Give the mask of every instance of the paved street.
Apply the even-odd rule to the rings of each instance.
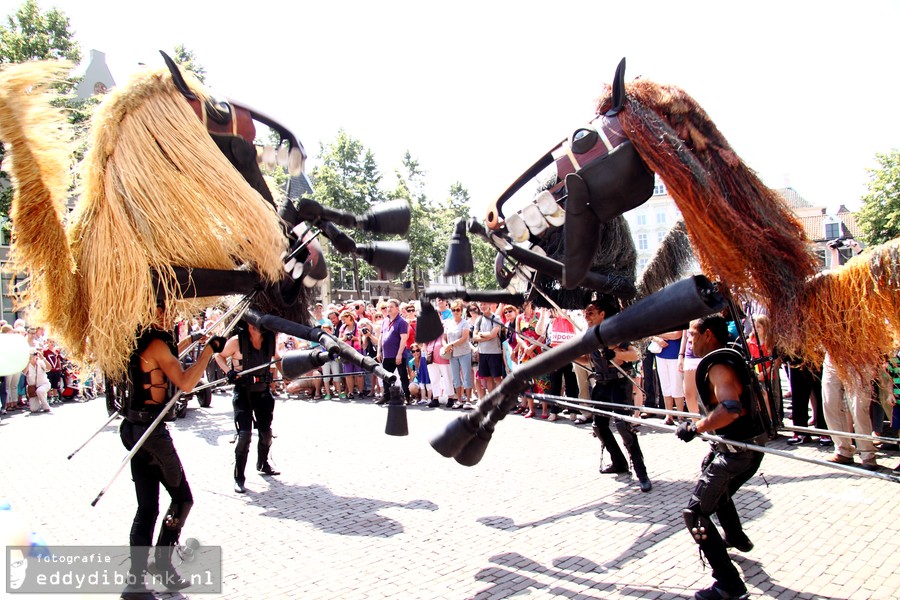
[[[578,598],[692,598],[693,591],[710,583],[709,568],[702,566],[680,516],[707,446],[698,439],[688,444],[643,425],[641,439],[654,489],[641,494],[635,479],[598,474],[599,444],[588,427],[511,417],[501,422],[481,464],[467,468],[437,454],[427,443],[458,411],[409,408],[409,437],[385,436],[386,410],[368,403],[279,400],[275,411],[273,458],[282,475],[268,480],[248,471],[248,495],[231,492],[233,455],[230,398],[216,394],[209,410],[192,405],[186,418],[170,425],[196,500],[183,536],[223,547],[224,598],[416,598],[427,599]],[[735,500],[755,549],[745,555],[733,553],[754,598],[889,599],[900,589],[900,521],[896,515],[899,485],[770,455]],[[56,407],[51,415],[12,414],[0,426],[0,496],[51,545],[126,545],[136,501],[127,469],[95,508],[90,503],[113,475],[125,453],[112,424],[70,462],[65,458],[107,419],[102,400]],[[789,451],[825,459],[829,453],[806,445]],[[878,461],[894,468],[900,457],[881,453]],[[787,450],[782,438],[773,447]]]

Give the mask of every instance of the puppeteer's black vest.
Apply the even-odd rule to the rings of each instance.
[[[127,374],[128,380],[126,385],[123,409],[134,411],[160,411],[166,402],[154,404],[151,393],[151,373],[142,371],[141,366],[141,353],[145,351],[154,340],[159,340],[165,343],[174,356],[178,356],[178,351],[172,332],[151,328],[145,330],[138,339],[136,348],[130,356]],[[171,398],[172,386],[165,374],[161,370],[164,384],[168,387],[166,398]]]
[[[252,368],[267,364],[272,360],[275,352],[275,334],[270,331],[262,331],[262,343],[260,349],[254,348],[247,331],[240,331],[238,337],[241,356],[241,368],[243,372]],[[272,380],[272,373],[270,368],[263,368],[247,376],[238,378],[235,386],[251,392],[259,392],[267,389]]]
[[[760,409],[763,401],[761,388],[748,363],[738,351],[728,348],[721,348],[707,354],[698,365],[696,372],[697,392],[708,414],[714,407],[710,406],[711,394],[709,384],[709,371],[715,365],[724,364],[732,367],[740,379],[742,390],[739,400],[746,413],[727,426],[716,430],[715,433],[721,437],[737,441],[749,441],[763,433],[766,429]]]

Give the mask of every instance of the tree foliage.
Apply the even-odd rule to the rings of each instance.
[[[414,295],[418,297],[418,291],[427,281],[428,274],[433,265],[432,246],[434,241],[435,223],[432,219],[433,209],[424,190],[426,172],[408,150],[402,159],[402,169],[396,172],[397,181],[395,189],[389,193],[389,199],[403,199],[409,203],[411,214],[411,226],[406,238],[410,246],[410,260],[400,279],[410,281],[413,287]]]
[[[201,83],[205,83],[206,74],[206,70],[198,61],[194,52],[190,50],[182,43],[177,45],[174,49],[174,53],[173,60],[183,69],[192,73]]]
[[[362,214],[375,204],[383,202],[385,198],[379,187],[382,177],[375,161],[374,154],[359,141],[347,134],[344,130],[340,130],[332,143],[320,145],[319,163],[311,173],[316,201],[324,205],[357,214]],[[376,279],[375,269],[356,258],[328,251],[327,262],[333,287],[346,289],[351,286],[360,292],[363,279]],[[363,243],[371,239],[371,235],[363,232],[350,232],[357,243]]]
[[[76,41],[67,16],[62,12],[54,8],[43,13],[35,0],[26,0],[13,14],[7,16],[6,25],[0,25],[0,63],[19,63],[32,60],[65,59],[77,64],[81,59],[81,51]]]
[[[468,287],[490,290],[499,288],[495,273],[495,263],[498,250],[480,236],[470,236],[470,242],[472,250],[475,271],[470,275],[466,275],[466,283]]]
[[[863,205],[857,216],[864,234],[863,239],[867,245],[879,244],[900,237],[900,151],[894,149],[887,153],[876,153],[876,159],[879,164],[879,168],[869,169],[870,179],[867,192],[862,199]]]

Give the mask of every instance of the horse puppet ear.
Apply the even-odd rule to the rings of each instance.
[[[176,88],[183,95],[190,100],[196,100],[197,98],[195,94],[191,91],[184,78],[176,62],[165,52],[161,50],[159,51],[166,65],[169,70]]]
[[[604,114],[607,116],[613,116],[619,113],[624,107],[625,99],[626,99],[624,78],[625,74],[626,59],[623,57],[618,65],[614,75],[612,95],[612,107]]]

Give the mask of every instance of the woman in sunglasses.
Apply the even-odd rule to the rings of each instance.
[[[447,408],[461,405],[464,392],[466,397],[470,397],[472,389],[472,351],[470,341],[470,326],[468,321],[463,318],[463,306],[462,301],[457,299],[451,303],[451,318],[444,322],[443,351],[450,359],[450,365],[451,375],[456,393],[456,404],[453,398],[448,399]]]

